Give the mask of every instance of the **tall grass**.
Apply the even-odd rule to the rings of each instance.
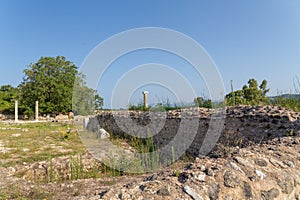
[[[108,165],[104,169],[106,173],[108,173],[112,176],[117,176],[125,174],[137,174],[146,172],[151,171],[160,167],[160,151],[156,147],[154,143],[153,137],[148,133],[148,138],[143,138],[136,136],[126,137],[122,138],[115,136],[110,138],[111,141],[122,149],[122,143],[125,142],[129,144],[133,148],[135,153],[130,156],[126,155],[123,150],[117,155],[110,152],[110,155],[103,161]]]
[[[300,97],[298,98],[287,98],[283,96],[280,96],[276,98],[271,101],[271,105],[272,104],[276,106],[281,106],[286,108],[291,109],[295,111],[300,111]]]
[[[53,180],[53,168],[52,157],[50,154],[50,164],[48,165],[50,165],[49,169],[50,167],[50,171],[49,178],[50,180],[48,181],[52,182]]]
[[[77,154],[74,159],[72,155],[70,158],[70,164],[71,176],[71,180],[75,180],[79,179],[83,177],[83,171],[82,154],[80,153],[78,154]]]

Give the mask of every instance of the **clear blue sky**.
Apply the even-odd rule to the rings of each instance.
[[[230,92],[230,80],[233,80],[235,90],[239,89],[251,78],[255,78],[260,82],[264,79],[268,79],[271,90],[270,95],[276,95],[278,90],[283,93],[294,91],[293,80],[296,76],[300,76],[300,1],[296,0],[283,1],[279,0],[257,0],[247,1],[233,0],[223,1],[197,0],[185,1],[167,0],[163,1],[157,0],[98,1],[94,0],[81,1],[75,0],[53,0],[49,1],[33,0],[0,0],[0,85],[9,84],[16,86],[21,82],[24,70],[26,66],[37,61],[42,56],[53,56],[62,55],[75,63],[79,67],[92,49],[110,36],[129,29],[143,27],[160,27],[172,29],[183,33],[191,37],[204,47],[216,64],[224,81],[226,92]],[[102,85],[98,86],[104,91],[109,87]]]

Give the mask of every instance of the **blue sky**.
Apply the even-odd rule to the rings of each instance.
[[[279,93],[294,92],[293,80],[296,76],[300,76],[300,1],[296,0],[283,1],[279,0],[262,0],[242,1],[238,0],[218,1],[200,1],[152,0],[102,1],[54,0],[50,1],[30,0],[26,1],[18,0],[0,0],[0,85],[9,84],[16,86],[21,82],[24,70],[26,66],[37,61],[42,56],[52,56],[63,55],[80,67],[87,55],[100,43],[113,35],[129,29],[144,27],[161,27],[175,30],[185,34],[193,39],[203,46],[216,64],[224,82],[226,92],[230,92],[230,80],[233,80],[235,90],[239,89],[251,78],[255,78],[260,82],[264,79],[268,80],[271,89],[270,96]],[[97,87],[104,99],[109,98],[110,85],[103,84]],[[143,60],[147,62],[159,62],[164,59],[162,54],[154,60]],[[167,91],[162,91],[156,95],[165,98],[162,94]],[[202,91],[198,88],[197,95],[201,95]],[[122,72],[116,68],[114,74]],[[144,56],[139,56],[141,64]],[[141,91],[135,91],[137,95]]]

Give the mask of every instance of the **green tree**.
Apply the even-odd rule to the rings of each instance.
[[[248,82],[249,88],[258,88],[258,84],[256,80],[252,78],[251,80],[250,78]]]
[[[56,114],[61,113],[66,113],[72,110],[72,97],[74,84],[77,76],[77,80],[83,77],[78,74],[77,66],[70,61],[66,60],[64,56],[58,56],[56,57],[41,57],[36,63],[29,65],[27,69],[24,70],[24,74],[23,81],[20,85],[20,96],[21,104],[25,105],[26,109],[25,115],[26,114],[32,115],[34,110],[35,101],[39,101],[39,109],[40,113],[44,114],[52,113]],[[85,92],[91,90],[81,83],[81,90]],[[84,80],[80,82],[85,83]]]
[[[18,88],[14,88],[13,86],[9,85],[4,85],[0,87],[0,113],[13,113],[14,111],[14,104],[15,100],[18,100]]]
[[[262,96],[265,97],[266,97],[266,95],[270,90],[271,89],[267,88],[267,81],[265,80],[264,79],[259,87],[262,93]]]
[[[213,106],[212,100],[210,99],[208,99],[204,101],[202,107],[207,108],[212,108]]]
[[[211,99],[205,99],[202,97],[198,97],[194,99],[194,105],[198,107],[208,108],[212,108],[213,107],[213,103]]]
[[[96,90],[91,89],[86,86],[85,77],[82,73],[78,73],[77,76],[76,80],[74,84],[72,101],[73,105],[72,109],[75,115],[87,115],[94,114],[95,109],[96,110],[100,110],[103,105],[103,98],[102,98],[98,95]]]
[[[198,107],[202,107],[204,101],[203,97],[198,97],[194,99],[194,105]]]
[[[261,103],[268,103],[268,99],[265,95],[270,91],[267,87],[267,81],[263,80],[260,86],[258,88],[258,82],[254,79],[249,79],[248,84],[243,86],[242,90],[240,90],[234,91],[226,95],[226,104],[231,106],[235,105],[248,104],[253,105],[257,105]]]
[[[226,105],[231,105],[229,106],[238,105],[243,105],[247,104],[247,100],[245,98],[244,91],[245,87],[244,86],[243,90],[239,90],[232,92],[227,95],[226,96]]]

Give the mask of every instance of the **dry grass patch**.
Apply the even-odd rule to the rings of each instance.
[[[46,160],[50,157],[55,157],[67,155],[73,155],[84,152],[84,147],[80,139],[77,134],[75,126],[73,125],[63,123],[41,122],[42,123],[19,124],[0,124],[0,139],[1,143],[0,148],[0,166],[4,166],[7,167],[17,165],[15,164],[30,163]]]

